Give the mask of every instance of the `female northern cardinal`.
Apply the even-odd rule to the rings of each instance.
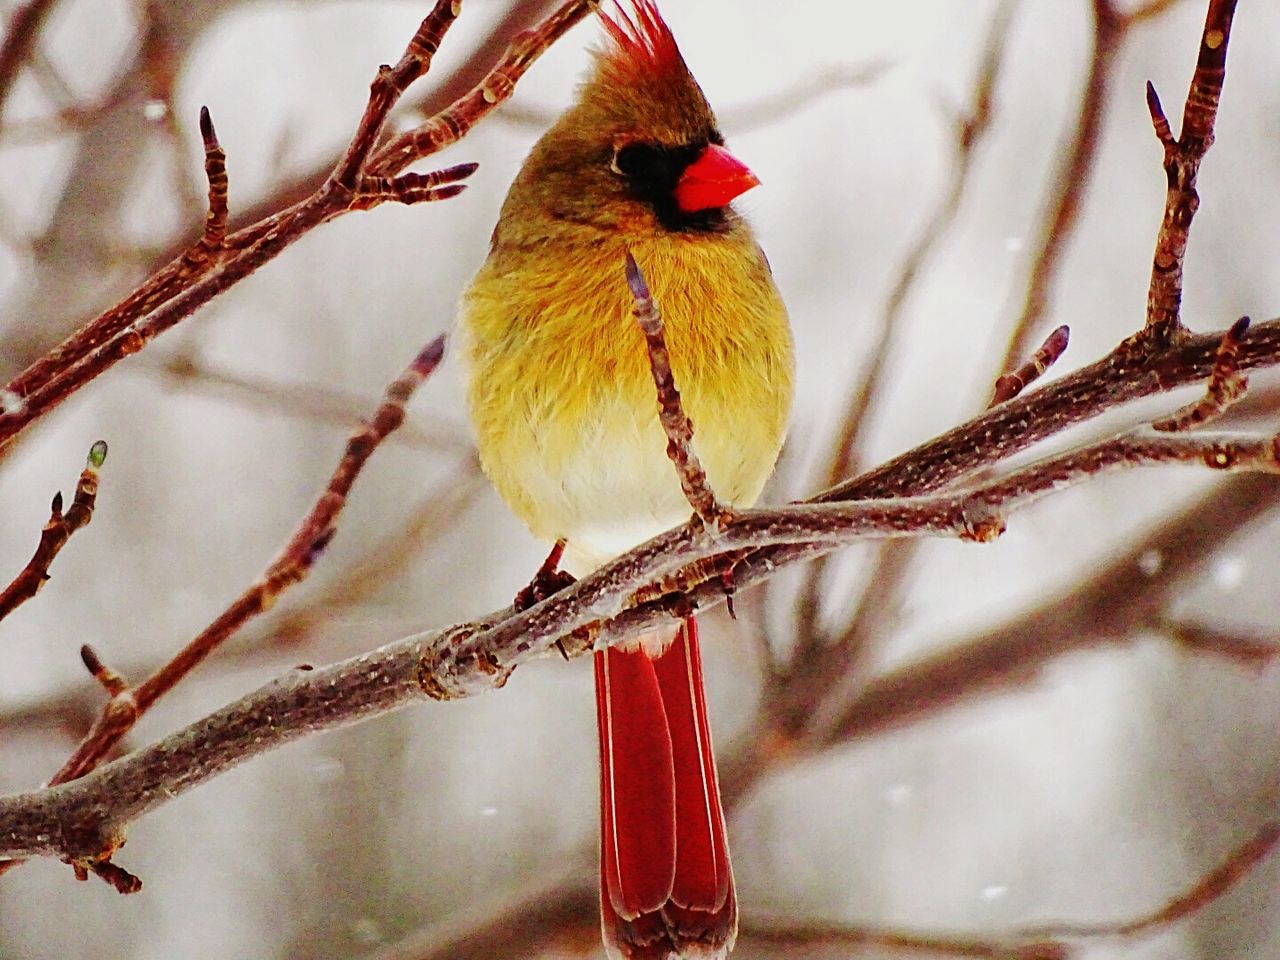
[[[574,104],[533,148],[505,200],[486,262],[463,298],[460,322],[470,369],[469,402],[482,463],[500,495],[537,536],[565,542],[565,569],[579,575],[689,517],[690,509],[668,457],[643,335],[635,320],[623,263],[628,250],[640,265],[664,316],[671,366],[695,432],[695,445],[716,495],[731,506],[754,503],[775,463],[784,435],[792,394],[793,358],[787,318],[766,259],[730,201],[759,181],[723,147],[716,120],[652,0],[631,0],[632,10],[601,16],[608,38]],[[696,623],[688,618],[675,637],[652,635],[594,654],[601,758],[601,901],[605,945],[614,958],[724,957],[736,935],[736,905],[705,705]]]

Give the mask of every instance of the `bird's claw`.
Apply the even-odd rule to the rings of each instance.
[[[564,551],[565,544],[564,540],[558,540],[530,582],[516,594],[513,604],[517,611],[525,611],[577,581],[575,577],[559,569],[559,563]]]

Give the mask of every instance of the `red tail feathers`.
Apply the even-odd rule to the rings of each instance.
[[[737,925],[736,904],[706,709],[696,621],[689,617],[666,652],[653,660],[643,651],[604,650],[594,654],[601,762],[601,905],[605,944],[611,957],[638,960],[724,957],[733,945]]]

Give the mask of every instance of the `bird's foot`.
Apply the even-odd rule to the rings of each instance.
[[[734,601],[737,588],[734,566],[729,566],[721,573],[721,585],[724,593],[727,612],[731,618],[736,621],[737,617]]]
[[[550,552],[528,585],[521,589],[514,599],[513,604],[517,611],[524,611],[568,586],[576,582],[576,578],[558,567],[565,548],[565,540],[557,540]]]

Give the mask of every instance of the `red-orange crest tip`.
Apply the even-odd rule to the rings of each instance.
[[[671,31],[652,0],[630,0],[634,15],[624,8],[622,0],[614,0],[615,13],[611,15],[600,8],[600,18],[603,26],[614,43],[613,60],[619,66],[633,70],[638,69],[660,73],[685,69],[683,60]]]

